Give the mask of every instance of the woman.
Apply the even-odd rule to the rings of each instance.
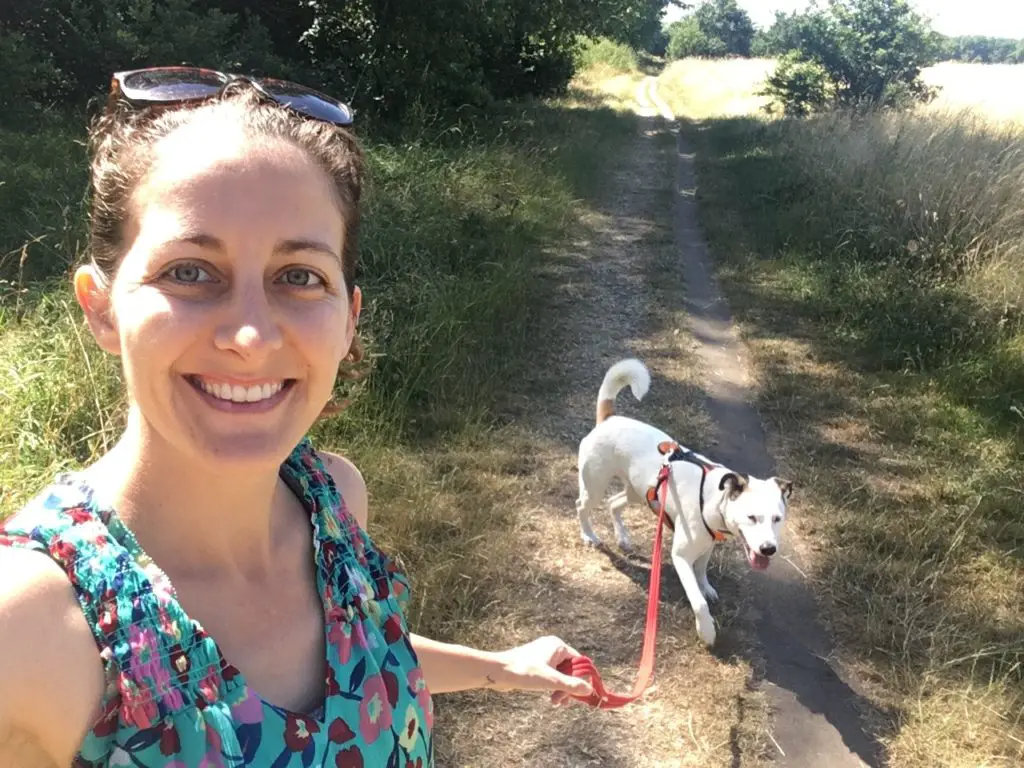
[[[354,280],[363,162],[344,105],[294,84],[236,78],[204,70],[168,68],[116,74],[107,111],[91,132],[92,201],[89,263],[74,274],[74,292],[98,345],[121,358],[129,403],[126,431],[111,451],[81,473],[62,475],[0,530],[0,765],[273,766],[429,766],[432,762],[432,694],[474,688],[550,690],[556,704],[591,690],[587,683],[554,670],[576,652],[554,637],[495,654],[410,635],[402,608],[409,594],[405,578],[366,536],[367,492],[359,471],[345,458],[315,451],[304,435],[328,406],[339,366],[361,356],[355,330],[362,298]]]

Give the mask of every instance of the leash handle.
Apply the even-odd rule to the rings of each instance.
[[[660,596],[661,576],[662,535],[666,519],[666,502],[667,482],[661,483],[660,508],[652,555],[644,638],[638,675],[631,693],[626,695],[610,692],[605,688],[599,672],[591,659],[583,655],[565,660],[557,666],[558,671],[571,676],[590,679],[593,690],[589,695],[573,695],[573,698],[600,709],[614,709],[622,707],[638,699],[649,686],[654,670],[657,627]],[[667,478],[670,468],[667,462],[661,471]]]

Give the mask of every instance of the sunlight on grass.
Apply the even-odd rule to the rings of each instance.
[[[942,62],[924,71],[923,76],[926,83],[941,88],[938,97],[927,109],[939,111],[969,109],[994,120],[1024,123],[1024,65]]]
[[[767,119],[752,100],[759,75],[734,63],[681,62],[662,79],[690,86],[662,88],[697,147],[702,215],[724,288],[750,346],[761,383],[759,407],[775,438],[774,451],[783,469],[799,478],[799,525],[819,553],[812,574],[845,658],[893,721],[883,737],[893,768],[968,768],[1019,765],[1024,759],[1024,524],[1019,513],[1024,486],[1024,416],[1014,409],[1024,404],[1024,135],[1016,121],[1024,110],[1024,67],[943,64],[926,73],[928,81],[948,86],[937,103],[909,112],[850,117],[828,114],[803,120]]]
[[[775,62],[770,59],[734,59],[722,60],[686,59],[672,62],[659,77],[659,91],[675,113],[693,119],[742,115],[756,113],[768,102],[767,98],[755,95],[774,68]]]

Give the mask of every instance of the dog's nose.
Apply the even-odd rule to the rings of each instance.
[[[776,546],[772,544],[767,543],[760,546],[760,553],[766,556],[771,556],[775,554],[777,550]]]

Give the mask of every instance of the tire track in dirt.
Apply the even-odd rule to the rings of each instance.
[[[879,746],[866,734],[861,718],[871,714],[869,702],[858,694],[830,661],[831,642],[817,620],[815,597],[805,578],[798,533],[790,526],[771,570],[750,575],[750,606],[754,617],[763,677],[760,682],[773,711],[769,727],[776,765],[788,768],[855,768],[880,765]],[[678,133],[675,232],[687,284],[686,301],[689,328],[696,341],[694,352],[704,365],[707,406],[719,437],[714,457],[723,462],[764,478],[776,473],[774,463],[768,452],[765,433],[753,404],[755,396],[750,367],[727,305],[714,279],[708,249],[699,225],[696,189],[695,155],[683,132]],[[657,102],[656,81],[651,77],[648,91]],[[799,515],[799,481],[793,510]]]
[[[596,530],[612,547],[588,548],[581,543],[575,513],[577,444],[593,425],[594,400],[607,366],[626,356],[640,357],[652,371],[652,388],[641,405],[621,395],[619,410],[660,425],[687,444],[703,444],[711,426],[703,406],[702,371],[685,328],[684,285],[673,237],[674,135],[663,119],[640,115],[635,138],[618,157],[596,158],[607,165],[607,184],[600,202],[585,214],[573,246],[551,254],[548,270],[540,279],[554,281],[555,299],[537,310],[542,319],[532,377],[495,440],[513,459],[518,477],[508,502],[516,511],[516,556],[496,590],[493,613],[479,626],[471,641],[497,648],[545,633],[557,634],[594,659],[612,690],[629,690],[636,674],[644,620],[654,516],[647,510],[632,507],[623,514],[638,554],[626,557],[615,549],[608,516],[595,516]],[[751,688],[753,627],[742,584],[746,568],[728,547],[712,561],[711,579],[723,597],[713,612],[720,625],[720,646],[712,656],[697,640],[692,612],[669,560],[665,558],[655,685],[639,702],[617,711],[594,711],[579,705],[557,710],[541,695],[478,692],[438,697],[438,766],[488,766],[656,768],[662,766],[755,767],[766,750],[763,699]]]

